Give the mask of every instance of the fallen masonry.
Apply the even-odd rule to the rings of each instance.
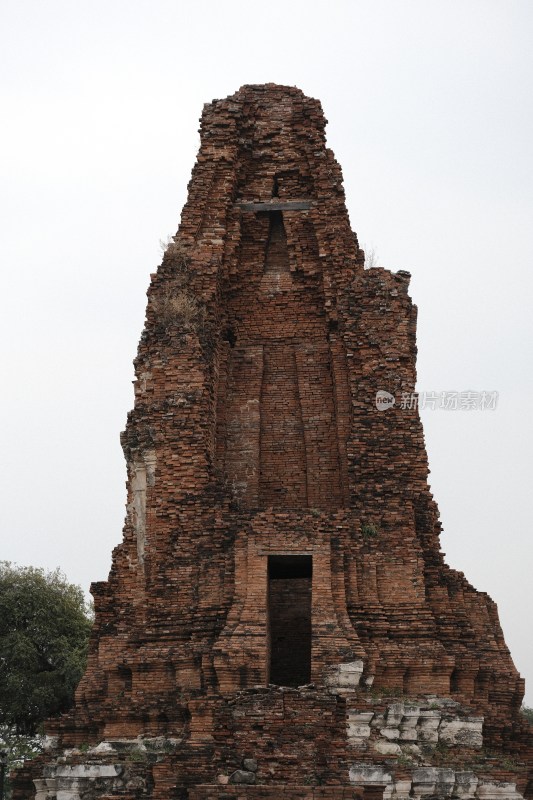
[[[122,543],[115,549],[109,581],[93,584],[96,618],[87,670],[70,714],[48,724],[47,752],[23,768],[15,782],[14,800],[141,800],[364,800],[397,799],[515,800],[533,797],[531,729],[519,713],[524,687],[505,644],[494,602],[445,564],[439,548],[439,512],[428,487],[428,463],[417,408],[376,407],[377,391],[397,396],[415,391],[416,311],[408,295],[409,273],[364,268],[364,255],[348,221],[340,168],[325,142],[325,122],[320,103],[294,88],[271,84],[243,87],[234,96],[205,105],[201,123],[201,144],[179,228],[150,284],[146,320],[136,359],[135,404],[121,440],[128,466],[127,513]]]

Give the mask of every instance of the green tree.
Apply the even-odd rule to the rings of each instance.
[[[29,736],[16,733],[15,729],[0,725],[0,749],[4,751],[7,757],[4,785],[4,796],[6,800],[10,800],[12,793],[12,787],[9,775],[14,770],[22,766],[25,760],[34,758],[37,755],[42,752],[42,747],[43,737],[38,735],[34,736]]]
[[[7,562],[0,562],[0,725],[6,726],[18,734],[34,735],[40,723],[49,717],[65,711],[72,705],[74,692],[85,668],[89,633],[92,624],[90,611],[80,587],[70,584],[59,570],[47,573],[40,569],[14,566]]]

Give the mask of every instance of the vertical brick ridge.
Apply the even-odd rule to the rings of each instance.
[[[307,475],[302,414],[299,396],[294,348],[288,344],[269,343],[265,351],[265,364],[260,401],[261,426],[260,445],[260,472],[259,507],[307,507]]]

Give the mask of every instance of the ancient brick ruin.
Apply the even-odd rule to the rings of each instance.
[[[49,750],[20,776],[17,797],[28,797],[32,778],[38,800],[135,798],[207,800],[344,800],[356,798],[511,800],[530,795],[531,731],[519,713],[524,688],[504,641],[494,602],[445,564],[440,550],[438,510],[427,485],[427,458],[418,410],[378,409],[374,400],[379,389],[397,396],[415,390],[416,310],[408,296],[409,273],[364,268],[364,255],[349,225],[339,164],[326,146],[321,105],[294,88],[270,85],[244,87],[233,96],[204,107],[200,146],[179,228],[150,284],[146,323],[136,359],[135,405],[122,440],[128,467],[128,502],[123,542],[115,549],[109,581],[93,585],[96,619],[88,667],[71,715],[49,725]]]

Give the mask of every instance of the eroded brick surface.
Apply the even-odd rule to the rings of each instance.
[[[129,478],[124,541],[115,549],[109,581],[93,585],[96,619],[87,672],[78,688],[74,712],[49,728],[59,741],[33,772],[41,782],[38,797],[240,799],[274,800],[282,795],[300,800],[394,797],[515,798],[526,790],[532,738],[518,713],[524,689],[504,641],[495,604],[444,563],[440,550],[438,510],[427,485],[427,460],[418,410],[376,409],[375,392],[414,392],[416,310],[408,296],[409,273],[364,268],[364,256],[347,219],[340,167],[326,146],[321,104],[291,87],[246,86],[230,98],[207,105],[202,116],[200,149],[178,232],[150,284],[146,323],[136,359],[135,405],[122,438]],[[308,685],[299,688],[268,685],[272,653],[279,646],[281,625],[297,650],[310,623],[310,661]],[[310,556],[313,576],[296,576],[269,588],[268,558]]]

